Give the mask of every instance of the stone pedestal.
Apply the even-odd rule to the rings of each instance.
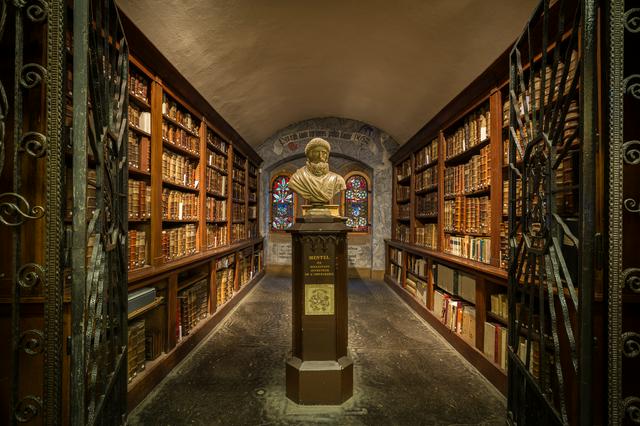
[[[338,405],[349,399],[353,393],[353,363],[347,353],[347,305],[347,229],[342,218],[327,216],[309,216],[298,219],[292,230],[293,305],[292,356],[286,363],[286,397],[299,404],[314,405]]]

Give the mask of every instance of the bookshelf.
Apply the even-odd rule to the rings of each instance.
[[[157,65],[153,57],[147,65],[132,54],[130,58],[130,97],[129,178],[129,338],[128,393],[129,409],[134,408],[177,362],[184,356],[212,329],[264,274],[263,246],[258,227],[259,166],[262,161],[252,149],[227,131],[223,120],[199,102],[199,94],[190,92],[189,86],[182,86],[178,77],[167,79],[151,70]]]

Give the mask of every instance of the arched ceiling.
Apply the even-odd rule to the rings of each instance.
[[[117,0],[121,9],[249,144],[256,146],[284,126],[309,118],[330,116],[345,117],[369,123],[385,131],[401,144],[405,142],[500,55],[522,30],[537,0],[327,0],[314,2],[297,0],[163,0]]]

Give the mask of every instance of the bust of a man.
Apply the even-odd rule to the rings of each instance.
[[[306,165],[295,172],[290,178],[289,185],[292,190],[304,198],[313,205],[327,204],[336,193],[346,189],[345,180],[339,175],[330,171],[328,161],[330,150],[330,144],[325,140],[321,138],[314,138],[305,146],[305,154],[307,158]]]

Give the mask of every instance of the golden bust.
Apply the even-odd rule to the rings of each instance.
[[[325,140],[321,138],[314,138],[305,146],[305,154],[307,158],[306,165],[295,172],[290,179],[289,184],[290,188],[300,196],[306,199],[312,206],[320,208],[328,203],[335,194],[340,191],[346,189],[345,180],[339,175],[330,171],[328,161],[330,150],[330,144]]]

